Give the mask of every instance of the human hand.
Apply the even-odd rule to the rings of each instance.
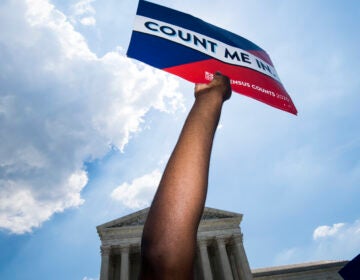
[[[206,84],[195,84],[195,98],[197,98],[202,95],[207,94],[210,92],[214,92],[211,94],[215,94],[218,95],[222,98],[223,102],[227,100],[231,97],[232,90],[231,89],[230,80],[227,76],[223,75],[219,72],[215,72],[213,80],[210,83]]]

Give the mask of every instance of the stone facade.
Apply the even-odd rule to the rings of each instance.
[[[258,269],[251,271],[243,244],[243,237],[240,226],[243,215],[206,207],[201,220],[197,237],[197,253],[195,264],[194,279],[199,280],[315,280],[342,280],[338,272],[348,261],[328,261]],[[143,228],[149,209],[148,208],[98,226],[97,230],[101,240],[101,265],[100,280],[130,280],[137,279],[140,268],[140,245]]]
[[[195,264],[194,279],[215,280],[252,280],[252,275],[243,245],[243,237],[240,228],[240,223],[242,219],[242,214],[234,213],[206,207],[204,211],[198,231],[197,242],[198,249]],[[140,244],[143,227],[148,212],[148,208],[104,224],[96,227],[101,240],[101,265],[100,280],[128,280],[137,279],[140,267]]]
[[[252,270],[253,274],[254,280],[341,280],[343,279],[338,273],[339,270],[345,266],[348,261],[321,261],[323,262],[306,263],[284,266],[265,268]]]

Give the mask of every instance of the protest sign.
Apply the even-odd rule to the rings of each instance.
[[[268,54],[255,44],[244,38],[231,32],[208,23],[191,15],[149,2],[140,0],[139,3],[127,56],[181,77],[193,83],[206,83],[212,80],[213,74],[218,71],[230,78],[233,91],[247,96],[293,114],[298,113],[290,97],[283,86],[271,60]]]

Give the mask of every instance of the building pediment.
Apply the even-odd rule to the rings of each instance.
[[[149,208],[144,209],[133,213],[115,220],[108,222],[97,227],[98,231],[104,229],[132,227],[143,226],[146,220],[148,214]],[[242,218],[242,214],[226,211],[208,207],[205,207],[201,220],[201,224],[208,221],[222,220],[235,219],[240,223]]]

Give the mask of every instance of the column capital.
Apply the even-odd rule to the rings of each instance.
[[[130,244],[123,244],[125,245],[121,245],[120,248],[121,253],[129,253],[130,249]]]
[[[229,237],[227,236],[216,236],[215,238],[216,242],[218,245],[222,245],[225,246],[225,245],[228,241]]]
[[[100,246],[101,257],[102,256],[109,256],[111,253],[111,246]]]
[[[198,239],[197,242],[199,247],[203,247],[207,246],[210,242],[209,239]]]
[[[231,238],[234,244],[243,243],[243,234],[241,233],[237,234],[236,234],[231,237],[233,238]]]

